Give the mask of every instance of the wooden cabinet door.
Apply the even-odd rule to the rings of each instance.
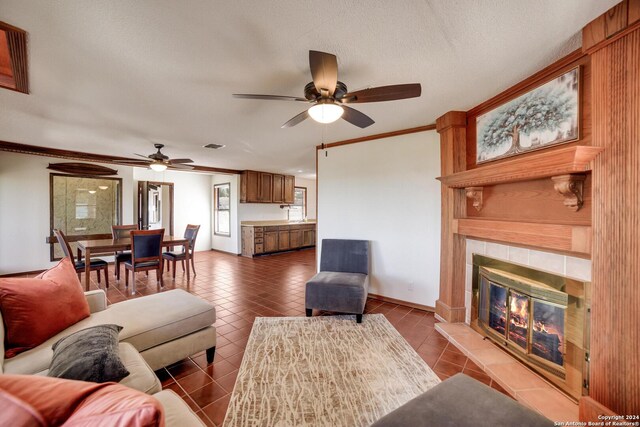
[[[264,235],[264,252],[273,252],[278,250],[278,234],[277,230],[272,232],[265,232]]]
[[[269,173],[260,172],[260,177],[259,200],[260,202],[269,203],[272,201],[272,195],[273,175]]]
[[[303,246],[302,243],[303,242],[302,235],[302,230],[291,230],[289,234],[290,244],[290,248],[293,249],[299,248]]]
[[[240,193],[239,198],[241,203],[246,203],[247,201],[247,171],[245,171],[241,173],[240,178]]]
[[[303,235],[303,245],[306,246],[314,246],[315,244],[315,230],[304,230]]]
[[[295,180],[295,176],[285,176],[284,179],[284,196],[283,194],[284,203],[289,204],[293,204],[294,202]]]
[[[241,252],[242,256],[248,257],[252,257],[254,253],[253,248],[254,250],[254,236],[252,227],[247,227],[243,226],[241,229]]]
[[[290,249],[290,234],[289,230],[284,230],[286,231],[279,231],[278,234],[278,249],[281,250],[286,250]]]
[[[258,172],[254,171],[247,171],[241,175],[241,201],[248,203],[256,203],[260,201],[259,192],[259,181],[260,176]]]
[[[275,203],[282,203],[285,201],[284,198],[285,176],[277,174],[274,174],[273,177],[272,190],[272,194],[271,201]]]

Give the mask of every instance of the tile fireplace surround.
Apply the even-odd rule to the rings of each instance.
[[[438,323],[435,328],[512,395],[517,400],[555,421],[578,421],[578,405],[511,356],[487,340],[469,326],[471,314],[472,277],[473,253],[519,264],[584,281],[591,281],[591,261],[585,259],[502,244],[466,239],[466,271],[465,292],[466,324]]]

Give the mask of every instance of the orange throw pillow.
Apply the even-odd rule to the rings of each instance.
[[[104,383],[100,384],[31,375],[0,375],[0,392],[3,391],[25,402],[35,409],[49,425],[82,426],[126,426],[149,427],[164,426],[164,410],[158,400],[146,394],[115,383]]]
[[[5,326],[5,357],[9,358],[35,347],[41,344],[53,336],[90,315],[89,307],[83,292],[73,264],[69,258],[64,258],[56,266],[33,279],[19,278],[0,278],[0,310]]]

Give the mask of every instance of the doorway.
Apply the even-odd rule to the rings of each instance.
[[[157,229],[164,228],[169,235],[174,235],[174,184],[165,182],[143,181],[138,181],[138,225],[141,230]]]

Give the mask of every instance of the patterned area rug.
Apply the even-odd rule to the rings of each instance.
[[[239,372],[224,423],[224,427],[253,426],[367,426],[391,411],[440,382],[437,376],[382,314],[364,315],[363,324],[357,324],[352,316],[322,316],[310,318],[256,318]]]

